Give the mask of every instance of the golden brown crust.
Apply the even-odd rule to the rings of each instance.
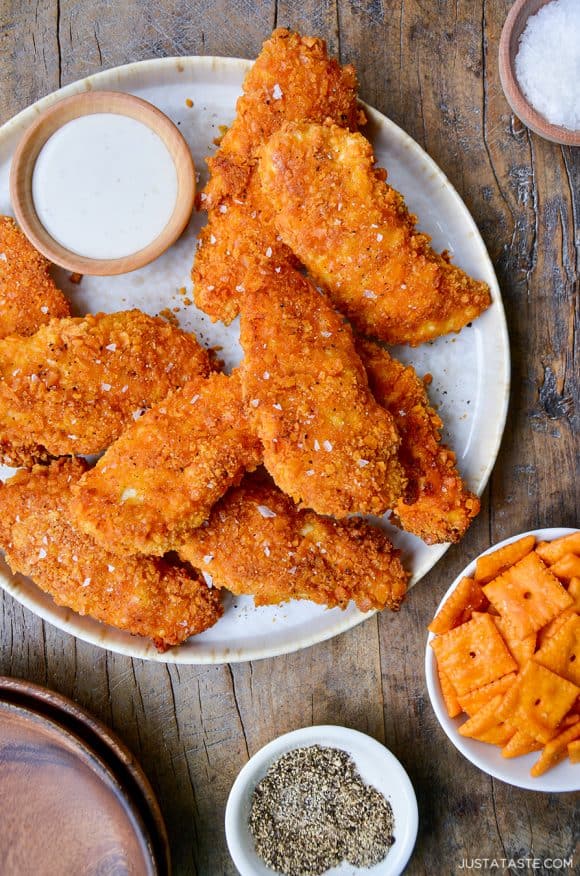
[[[241,369],[244,397],[264,447],[264,463],[279,487],[296,501],[320,513],[341,517],[358,512],[380,514],[393,505],[405,488],[405,479],[397,457],[399,438],[392,416],[377,404],[369,390],[365,372],[355,348],[350,328],[309,281],[294,270],[288,270],[256,277],[256,288],[246,292],[241,320],[241,341],[245,356]]]
[[[35,333],[41,325],[47,324],[52,318],[61,318],[70,316],[70,307],[62,292],[57,288],[49,273],[50,262],[33,247],[11,217],[0,215],[0,338],[12,335],[28,336]]]
[[[377,401],[392,414],[401,436],[399,457],[409,482],[405,496],[400,498],[394,508],[391,520],[429,544],[459,541],[480,509],[479,499],[467,489],[456,467],[456,455],[441,442],[442,421],[430,405],[425,385],[412,366],[406,366],[391,357],[388,352],[375,343],[359,340],[356,345],[368,374],[370,386]]]
[[[97,453],[107,447],[144,408],[161,399],[169,392],[199,374],[207,375],[209,371],[209,356],[192,335],[187,335],[161,319],[133,310],[124,312],[53,321],[29,338],[10,337],[0,340],[0,460],[9,465],[29,465],[59,455]]]
[[[251,431],[243,407],[239,377],[235,371],[231,378],[219,373],[191,382],[156,405],[117,440],[78,485],[73,511],[76,524],[110,550],[120,553],[139,553],[160,555],[182,543],[192,530],[206,520],[212,506],[231,485],[239,483],[246,469],[253,470],[261,461],[261,445]]]
[[[158,558],[118,557],[98,546],[90,537],[75,530],[70,523],[71,488],[88,466],[82,460],[56,460],[48,467],[38,467],[30,472],[22,472],[0,487],[0,546],[5,550],[7,562],[13,571],[30,576],[41,589],[51,595],[55,602],[131,633],[151,638],[159,650],[164,650],[213,625],[222,614],[219,595],[208,587],[196,572]]]
[[[271,209],[261,196],[254,170],[257,150],[284,121],[308,119],[321,122],[328,118],[353,130],[365,119],[357,103],[357,80],[353,66],[341,67],[337,61],[328,57],[324,40],[299,35],[284,29],[277,29],[265,43],[258,58],[247,75],[236,108],[236,118],[222,140],[217,154],[208,160],[210,180],[202,196],[202,204],[209,213],[209,223],[200,236],[201,246],[196,256],[193,272],[195,303],[212,318],[229,323],[238,313],[248,272],[258,269],[265,259],[271,258],[276,265],[297,264],[292,252],[277,237]]]
[[[308,510],[300,510],[280,490],[256,476],[247,476],[240,487],[232,489],[215,507],[206,525],[200,527],[180,549],[180,556],[202,570],[215,586],[225,588],[236,594],[252,595],[256,605],[274,604],[292,599],[308,599],[327,606],[345,608],[352,599],[361,611],[388,607],[397,611],[404,596],[408,575],[385,534],[358,518],[341,521],[319,516]]]
[[[332,301],[351,321],[358,331],[391,344],[418,344],[446,333],[459,330],[486,309],[491,301],[488,285],[473,279],[431,248],[428,236],[415,230],[415,217],[410,214],[401,195],[385,183],[385,172],[375,168],[373,149],[364,137],[330,124],[293,123],[285,125],[272,136],[261,152],[259,173],[264,195],[275,210],[277,229],[282,239],[308,269],[313,278],[327,289]]]

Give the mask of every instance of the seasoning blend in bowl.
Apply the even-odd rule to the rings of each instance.
[[[411,784],[401,765],[384,746],[362,733],[338,726],[303,728],[276,739],[256,754],[241,771],[231,791],[226,811],[226,837],[234,863],[242,876],[320,876],[325,872],[356,874],[374,873],[378,876],[395,876],[403,871],[414,846],[417,830],[417,805]]]
[[[11,169],[11,196],[17,220],[33,244],[51,261],[81,274],[112,275],[136,269],[156,258],[176,240],[190,218],[195,192],[195,174],[192,157],[185,141],[170,119],[149,103],[129,94],[113,92],[87,92],[61,101],[45,111],[27,131],[16,152]]]
[[[578,88],[580,77],[580,3],[576,0],[516,0],[506,20],[502,33],[499,50],[499,69],[503,90],[513,110],[526,125],[541,136],[555,142],[570,145],[580,145],[580,92]]]

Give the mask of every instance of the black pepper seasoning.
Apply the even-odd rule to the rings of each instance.
[[[275,761],[253,793],[249,824],[257,853],[267,866],[285,876],[317,876],[345,861],[357,867],[372,867],[384,859],[394,841],[393,832],[394,823],[391,805],[375,788],[364,783],[348,753],[339,749],[315,745],[290,751]]]

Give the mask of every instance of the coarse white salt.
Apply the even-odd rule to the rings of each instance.
[[[274,518],[278,515],[274,512],[266,506],[262,505],[258,505],[257,508],[261,516],[265,518]]]
[[[107,383],[102,383],[101,386],[102,391],[107,392],[109,392],[111,389],[111,384]]]
[[[207,572],[203,570],[202,569],[202,574],[208,587],[211,588],[213,587],[213,576],[211,575]]]
[[[41,306],[40,310],[44,315],[48,314],[48,310],[49,310],[47,306]]]
[[[206,565],[207,564],[211,563],[214,558],[214,555],[210,553],[210,554],[205,555],[203,558],[203,561]]]
[[[538,112],[544,116],[548,122],[574,130],[580,130],[580,2],[576,0],[553,0],[541,8],[536,14],[530,17],[520,38],[518,51],[515,61],[515,71],[520,86],[525,96]]]
[[[122,504],[129,500],[137,497],[137,490],[129,487],[124,489],[121,495],[120,500]]]
[[[116,345],[115,343],[111,343],[104,348],[112,352],[116,351]]]
[[[283,97],[283,93],[278,83],[276,83],[273,88],[272,95],[275,100],[279,100]]]

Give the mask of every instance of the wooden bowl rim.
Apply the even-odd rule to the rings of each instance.
[[[108,276],[129,272],[150,263],[172,245],[186,227],[193,210],[196,186],[194,161],[189,148],[182,134],[168,116],[148,101],[126,92],[104,91],[89,91],[67,97],[45,109],[25,132],[16,149],[10,171],[10,194],[15,216],[21,228],[36,249],[52,262],[76,273],[98,276]],[[44,227],[37,216],[32,195],[32,174],[39,152],[51,136],[67,122],[79,117],[100,113],[112,113],[134,118],[147,126],[161,138],[175,164],[177,176],[177,194],[174,209],[165,227],[155,239],[137,252],[115,259],[94,259],[74,253],[55,240]]]
[[[534,107],[525,96],[519,84],[514,66],[519,40],[529,18],[551,0],[515,0],[505,21],[501,34],[499,46],[499,72],[502,87],[507,100],[514,112],[526,126],[543,138],[561,145],[580,146],[580,130],[572,130],[549,122]]]

